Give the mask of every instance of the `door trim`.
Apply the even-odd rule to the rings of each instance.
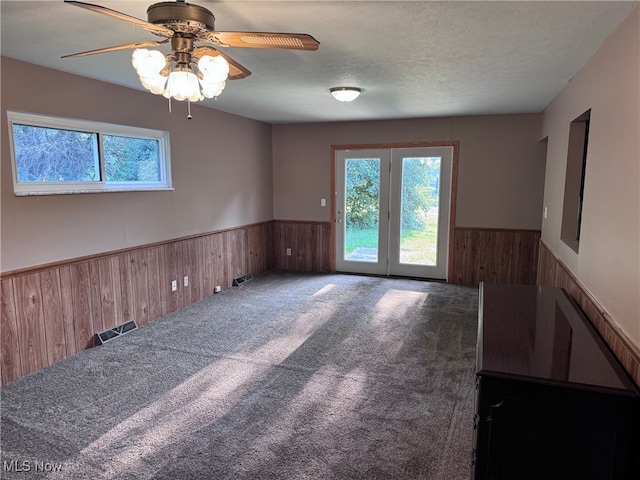
[[[448,251],[447,272],[447,282],[451,282],[453,273],[454,236],[456,213],[457,185],[459,141],[451,141],[416,142],[402,143],[364,144],[331,145],[330,169],[331,175],[330,206],[330,232],[331,236],[330,255],[330,266],[331,272],[336,273],[336,249],[335,245],[336,239],[336,218],[335,214],[336,208],[336,176],[335,161],[336,151],[341,150],[359,150],[382,149],[412,148],[421,147],[453,147],[452,161],[451,184]]]

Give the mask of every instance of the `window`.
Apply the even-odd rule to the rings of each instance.
[[[588,110],[570,123],[569,138],[562,219],[561,234],[561,240],[578,254],[581,228],[587,154],[591,110]]]
[[[16,196],[139,190],[171,190],[169,132],[96,122],[9,111],[8,115],[13,172],[14,192]]]

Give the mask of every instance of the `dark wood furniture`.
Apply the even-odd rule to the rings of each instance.
[[[480,283],[480,296],[476,379],[477,383],[472,480],[577,480],[640,479],[640,393],[576,303],[560,288]]]

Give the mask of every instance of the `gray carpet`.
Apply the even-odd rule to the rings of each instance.
[[[474,371],[478,297],[477,289],[432,282],[357,276],[271,272],[240,286],[224,291],[100,347],[96,347],[4,387],[1,392],[2,478],[101,479],[278,479],[401,479],[458,480],[469,479],[473,420]]]

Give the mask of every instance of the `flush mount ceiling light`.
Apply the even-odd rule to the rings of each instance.
[[[350,102],[354,100],[359,96],[361,92],[361,88],[351,87],[335,87],[330,89],[331,95],[337,100],[343,102]]]

